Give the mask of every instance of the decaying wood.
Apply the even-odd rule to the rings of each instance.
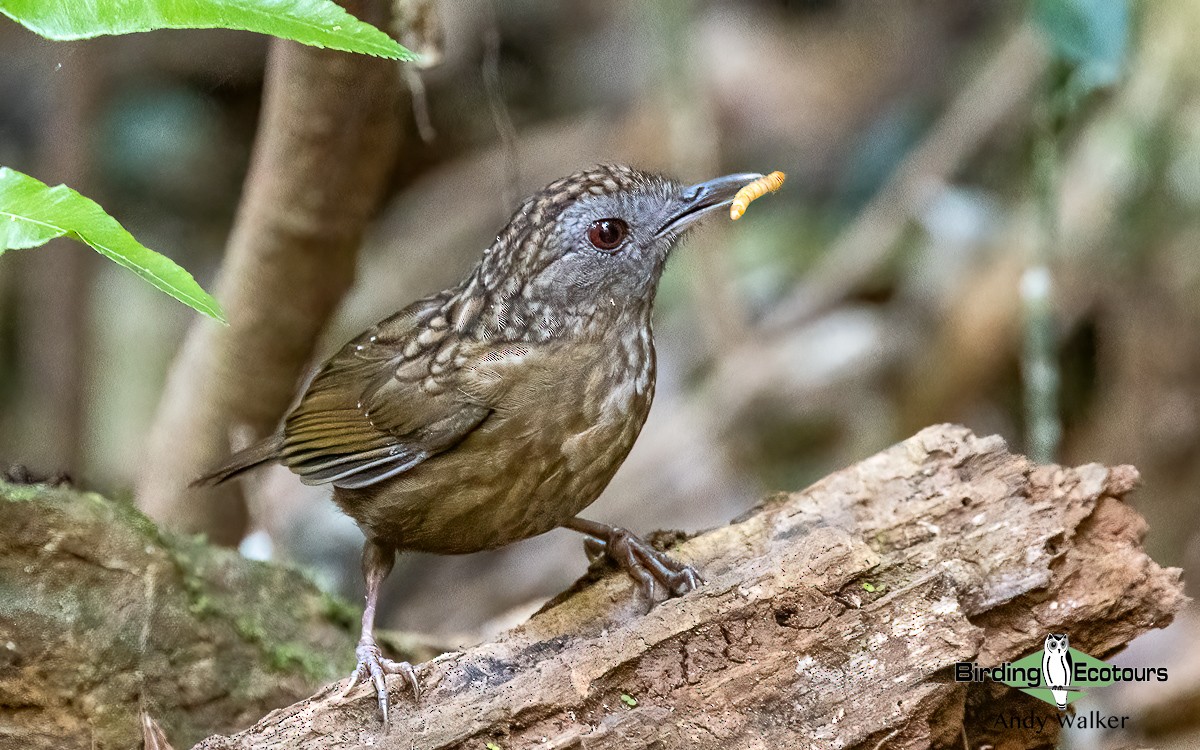
[[[392,734],[381,737],[373,698],[366,687],[341,700],[339,684],[267,717],[241,734],[206,739],[197,749],[288,748],[499,748],[842,748],[1051,747],[1055,744],[1057,723],[1036,734],[994,730],[995,713],[1053,709],[1006,686],[955,684],[951,665],[964,659],[992,665],[1039,649],[1047,632],[1067,632],[1074,647],[1104,658],[1144,631],[1166,624],[1184,601],[1178,570],[1161,569],[1139,546],[1146,525],[1122,499],[1138,482],[1132,467],[1040,467],[1008,452],[1001,438],[978,438],[962,427],[937,426],[799,493],[775,496],[732,524],[685,541],[674,551],[703,570],[708,585],[684,598],[663,602],[645,615],[628,580],[616,572],[579,585],[498,641],[434,659],[417,668],[425,692],[416,704],[395,684]]]

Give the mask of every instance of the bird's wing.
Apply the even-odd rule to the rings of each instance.
[[[491,407],[456,387],[453,363],[445,358],[439,364],[435,355],[450,343],[445,328],[432,329],[429,322],[438,320],[439,300],[435,298],[418,302],[350,342],[319,371],[285,422],[280,460],[309,484],[331,483],[344,488],[362,488],[405,472],[430,457],[455,446],[488,417]]]

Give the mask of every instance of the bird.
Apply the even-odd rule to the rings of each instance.
[[[523,201],[468,275],[455,286],[416,301],[351,340],[317,369],[274,434],[236,453],[193,485],[215,485],[271,461],[283,464],[307,484],[332,485],[332,499],[365,533],[362,566],[366,592],[356,666],[343,696],[364,680],[373,684],[385,732],[390,718],[385,675],[402,675],[416,699],[420,689],[412,665],[383,658],[372,634],[380,589],[400,551],[459,554],[492,549],[562,527],[583,533],[590,554],[605,556],[629,574],[651,607],[658,597],[684,595],[704,583],[699,573],[624,529],[585,519],[577,515],[600,495],[631,450],[652,406],[657,368],[650,317],[659,282],[673,249],[700,220],[730,205],[740,189],[763,177],[757,173],[732,174],[691,185],[624,165],[600,165],[554,181]]]
[[[1068,703],[1068,691],[1071,685],[1073,661],[1069,649],[1069,643],[1067,634],[1048,634],[1045,640],[1042,661],[1043,680],[1046,686],[1050,687],[1056,706],[1060,710],[1065,710]]]

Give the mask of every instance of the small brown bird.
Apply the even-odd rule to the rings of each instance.
[[[472,272],[458,286],[417,301],[351,341],[321,367],[275,435],[241,452],[195,484],[216,484],[270,460],[282,462],[308,484],[332,484],[334,501],[357,522],[366,537],[362,563],[367,591],[356,667],[348,689],[368,678],[375,687],[385,727],[389,719],[385,674],[402,674],[417,694],[419,688],[411,665],[382,658],[372,634],[378,594],[399,550],[453,554],[488,550],[563,526],[584,533],[592,550],[605,554],[632,576],[652,605],[659,586],[669,595],[685,594],[703,582],[697,573],[626,531],[576,516],[599,496],[628,454],[646,419],[655,390],[655,356],[651,326],[651,308],[668,255],[687,229],[709,213],[730,205],[738,190],[763,176],[736,174],[689,186],[623,166],[602,166],[558,180],[524,201]]]

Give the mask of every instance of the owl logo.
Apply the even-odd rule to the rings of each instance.
[[[1064,634],[1049,634],[1045,640],[1042,661],[1042,672],[1044,684],[1050,688],[1058,709],[1065,710],[1067,706],[1067,697],[1071,682],[1073,666],[1068,644],[1068,636]]]

